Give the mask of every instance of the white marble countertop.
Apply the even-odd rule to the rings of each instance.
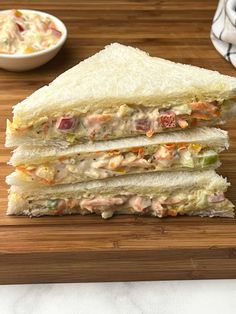
[[[232,314],[236,313],[236,280],[210,280],[208,281],[176,281],[154,282],[101,283],[63,284],[18,285],[12,286],[0,286],[0,313],[5,314],[117,314],[200,314]]]

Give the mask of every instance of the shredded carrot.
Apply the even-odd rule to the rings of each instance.
[[[40,182],[47,185],[53,185],[55,182],[55,180],[48,180],[44,178],[38,177]]]
[[[177,210],[175,209],[168,209],[167,212],[167,216],[174,216],[172,217],[177,216]]]
[[[27,131],[30,127],[25,127],[17,128],[18,127],[14,128],[15,130],[15,131],[19,132],[23,132]]]
[[[30,173],[34,170],[27,170],[25,166],[17,166],[16,169],[26,174],[32,174]]]
[[[116,163],[112,162],[109,164],[109,165],[112,170],[114,170],[116,167]]]
[[[175,144],[173,143],[168,143],[170,144],[165,144],[165,147],[169,150],[173,150],[175,146]]]
[[[178,144],[178,149],[181,150],[186,149],[188,145],[185,143],[178,143],[177,146]]]
[[[112,119],[112,115],[110,114],[95,114],[87,117],[87,121],[91,124],[102,123],[104,123],[111,120]]]
[[[132,152],[140,154],[140,155],[144,153],[144,148],[142,147],[134,147],[130,149]]]
[[[154,133],[154,131],[152,130],[150,130],[146,132],[146,136],[148,137],[152,137]]]
[[[204,120],[212,120],[212,116],[208,115],[210,114],[205,114],[198,112],[200,113],[196,112],[193,112],[191,115],[192,119],[193,118]]]
[[[217,110],[217,109],[216,105],[215,105],[211,103],[197,102],[199,103],[194,103],[190,104],[190,105],[193,110],[197,110],[201,111],[202,110],[210,112]]]
[[[69,158],[68,156],[60,156],[62,157],[57,158],[61,161],[65,160]]]
[[[120,150],[109,150],[108,153],[114,155],[119,155],[121,153]]]

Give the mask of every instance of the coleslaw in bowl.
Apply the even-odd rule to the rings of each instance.
[[[23,71],[32,69],[44,64],[50,60],[56,55],[63,45],[67,37],[67,30],[63,22],[57,18],[47,13],[40,11],[21,9],[23,10],[8,10],[0,11],[0,27],[1,31],[0,40],[0,68],[2,68],[13,71]]]

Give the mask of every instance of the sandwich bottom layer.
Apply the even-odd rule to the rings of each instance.
[[[225,217],[234,218],[234,205],[227,199],[225,199],[223,192],[206,193],[204,190],[196,190],[189,194],[182,192],[175,193],[170,196],[164,194],[156,196],[140,195],[127,193],[107,196],[109,195],[72,198],[39,198],[35,199],[29,198],[24,198],[20,195],[16,193],[10,193],[9,200],[8,215],[15,215],[41,216],[45,215],[61,215],[82,214],[80,215],[94,214],[101,215],[103,219],[109,218],[116,214],[133,214],[147,216],[162,217],[182,215],[192,216]]]

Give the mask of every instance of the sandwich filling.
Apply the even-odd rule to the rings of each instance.
[[[20,126],[21,124],[16,117],[10,127],[11,132],[20,134],[26,132],[30,135],[39,139],[46,140],[51,140],[59,138],[71,144],[78,142],[83,142],[89,140],[103,140],[133,136],[144,134],[149,137],[156,133],[173,130],[184,129],[195,126],[214,125],[221,121],[220,117],[223,115],[225,107],[227,107],[227,100],[220,102],[216,101],[208,102],[194,102],[189,104],[169,105],[162,108],[126,105],[126,104],[120,106],[118,112],[109,112],[109,109],[95,113],[88,113],[85,115],[79,115],[73,114],[56,117],[42,117],[27,126]]]
[[[219,147],[214,149],[206,145],[197,143],[169,143],[167,144],[161,144],[117,150],[78,154],[70,156],[55,157],[43,163],[37,164],[22,164],[17,166],[16,170],[24,181],[33,181],[48,185],[72,183],[95,179],[99,179],[126,174],[151,171],[158,171],[180,169],[199,169],[219,166],[218,153],[223,149]]]
[[[83,215],[88,214],[95,213],[100,215],[104,218],[109,218],[115,213],[150,215],[160,217],[182,215],[193,215],[197,213],[204,216],[220,215],[220,211],[232,210],[233,206],[231,202],[225,199],[223,191],[215,191],[201,190],[170,192],[162,193],[158,196],[147,196],[127,193],[115,195],[100,195],[102,196],[90,195],[89,197],[67,198],[62,197],[45,199],[45,198],[36,200],[32,199],[27,199],[27,213],[33,216],[46,215],[60,215],[78,213]]]

